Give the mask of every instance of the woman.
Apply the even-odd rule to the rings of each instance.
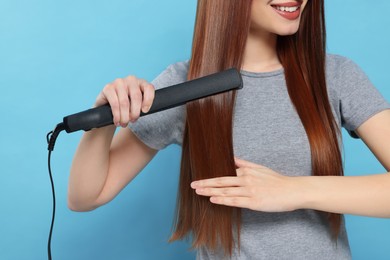
[[[139,173],[158,151],[171,143],[182,144],[182,158],[176,229],[171,239],[176,240],[191,234],[200,259],[220,259],[229,256],[234,259],[351,259],[342,213],[382,217],[390,217],[390,174],[355,177],[343,177],[340,126],[345,127],[352,136],[363,140],[386,169],[390,169],[390,106],[370,83],[362,71],[351,61],[343,57],[325,54],[325,37],[323,1],[317,0],[286,1],[255,0],[249,1],[221,0],[199,0],[191,60],[171,65],[151,83],[133,76],[116,80],[105,87],[96,99],[95,106],[111,103],[115,125],[123,127],[114,137],[115,126],[110,126],[84,133],[72,165],[69,188],[69,208],[79,211],[91,210],[110,201]],[[193,102],[188,105],[138,119],[140,112],[148,112],[154,98],[154,88],[164,87],[231,67],[241,68],[245,89]]]

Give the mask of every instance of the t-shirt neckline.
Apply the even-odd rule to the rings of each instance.
[[[241,75],[250,77],[261,78],[277,76],[284,73],[284,69],[282,68],[276,70],[268,72],[253,72],[242,70],[240,71]]]

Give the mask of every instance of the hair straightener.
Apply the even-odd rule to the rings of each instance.
[[[154,100],[150,110],[146,113],[141,112],[140,117],[182,105],[188,102],[228,91],[243,88],[241,74],[234,68],[223,71],[189,81],[179,84],[156,90]],[[52,176],[50,163],[51,153],[54,149],[56,140],[60,132],[64,130],[69,133],[81,130],[88,131],[94,128],[97,128],[113,124],[113,116],[109,104],[90,109],[64,117],[62,122],[57,125],[54,130],[47,134],[48,150],[49,150],[48,163],[49,174],[52,188],[53,202],[53,211],[51,224],[48,241],[48,259],[52,260],[51,251],[51,240],[55,214],[55,196],[54,185]]]

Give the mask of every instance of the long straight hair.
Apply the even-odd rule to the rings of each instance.
[[[233,114],[236,95],[235,91],[225,93],[186,104],[186,123],[183,137],[181,167],[176,215],[174,226],[175,230],[170,240],[183,239],[189,235],[193,237],[193,248],[205,246],[211,250],[222,248],[225,253],[231,255],[234,245],[239,248],[241,213],[239,208],[212,204],[207,197],[197,195],[190,186],[191,181],[224,176],[236,176],[233,147]],[[311,152],[312,171],[313,175],[343,175],[343,170],[340,150],[338,144],[339,130],[332,114],[326,89],[325,72],[325,28],[323,0],[309,0],[301,17],[301,24],[298,32],[290,36],[279,36],[277,43],[278,56],[284,68],[288,92],[291,100],[301,120],[309,140]],[[188,75],[188,80],[203,76],[232,67],[241,69],[246,42],[249,32],[252,1],[222,0],[198,0],[192,51]],[[339,214],[328,213],[330,227],[334,238],[338,236],[341,218]]]

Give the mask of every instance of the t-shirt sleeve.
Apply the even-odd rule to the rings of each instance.
[[[344,62],[340,66],[339,74],[340,76],[339,86],[341,122],[343,126],[353,138],[359,138],[355,132],[358,127],[371,117],[380,112],[386,109],[390,109],[390,104],[373,85],[367,76],[357,64],[348,59],[344,58]]]
[[[184,119],[185,110],[185,106],[181,106],[169,109],[141,117],[134,123],[130,123],[128,126],[139,139],[148,146],[156,150],[160,150],[171,144],[181,144],[183,135],[184,125],[185,117]],[[186,81],[188,68],[188,62],[180,62],[169,66],[158,76],[151,82],[154,86],[156,90],[180,83]]]

